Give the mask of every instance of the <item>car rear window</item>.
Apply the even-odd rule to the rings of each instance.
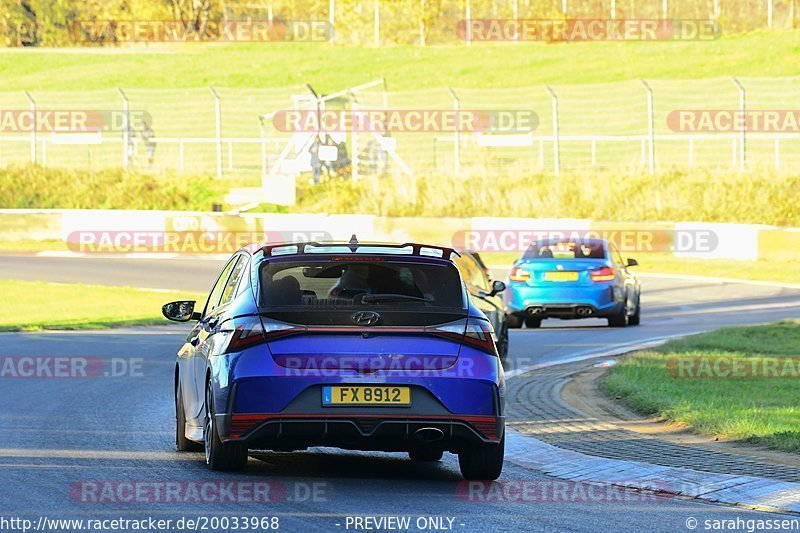
[[[575,259],[604,259],[606,255],[605,245],[602,241],[594,240],[581,241],[579,240],[565,240],[561,241],[547,241],[534,243],[526,250],[523,256],[524,260],[552,259],[561,261]]]
[[[387,309],[429,310],[464,308],[459,275],[454,265],[447,263],[432,263],[361,257],[353,258],[334,257],[330,258],[310,258],[299,261],[264,262],[260,270],[261,298],[260,307],[270,310],[284,308],[315,310],[334,308],[382,310]]]

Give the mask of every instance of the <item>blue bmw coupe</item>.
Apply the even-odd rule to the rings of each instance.
[[[207,464],[215,470],[237,470],[246,467],[249,450],[302,450],[315,445],[350,449],[407,452],[413,461],[439,461],[445,451],[457,454],[462,475],[468,479],[490,480],[499,477],[503,466],[505,382],[492,327],[486,316],[473,304],[453,259],[458,256],[452,249],[416,244],[361,244],[354,236],[349,242],[251,245],[235,253],[226,264],[201,309],[191,301],[170,302],[162,310],[167,319],[196,322],[178,353],[174,379],[177,448],[183,451],[204,451]]]
[[[534,242],[512,266],[505,294],[509,317],[508,323],[510,328],[519,328],[523,323],[530,328],[538,328],[545,318],[571,319],[586,318],[606,318],[610,326],[619,327],[639,324],[641,311],[640,300],[641,289],[639,280],[628,269],[638,264],[634,259],[623,260],[614,244],[603,239],[583,239],[571,240],[545,239]]]

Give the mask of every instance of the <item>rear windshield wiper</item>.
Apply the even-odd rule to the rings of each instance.
[[[366,294],[361,297],[361,302],[400,301],[409,301],[427,303],[433,302],[431,298],[418,297],[414,296],[399,294],[388,294]]]

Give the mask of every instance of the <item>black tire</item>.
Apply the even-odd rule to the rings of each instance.
[[[640,314],[641,308],[640,303],[640,299],[641,298],[637,297],[636,306],[636,310],[634,315],[630,316],[628,320],[628,324],[634,326],[638,326],[640,323]]]
[[[539,328],[541,327],[542,319],[540,318],[526,317],[524,321],[527,328],[536,329],[534,328]]]
[[[523,323],[523,318],[519,316],[515,315],[507,315],[507,324],[509,328],[514,329],[520,329]]]
[[[248,448],[240,443],[223,443],[220,439],[214,420],[214,414],[213,392],[209,383],[206,389],[206,402],[204,432],[204,444],[206,464],[213,470],[226,471],[239,471],[245,468],[248,460]]]
[[[629,322],[629,319],[627,311],[627,304],[624,304],[620,312],[612,315],[608,316],[608,325],[611,327],[621,327],[623,328],[627,326]]]
[[[507,358],[509,346],[509,341],[508,324],[504,321],[501,327],[501,330],[498,335],[497,349],[498,355],[501,360],[505,360]]]
[[[436,462],[441,460],[443,456],[443,451],[435,449],[427,448],[417,448],[409,451],[409,455],[410,459],[414,461],[427,462]]]
[[[468,480],[495,480],[501,475],[503,466],[504,456],[504,435],[498,444],[469,447],[458,454],[460,471],[463,477]]]
[[[180,389],[179,388],[176,397],[176,446],[178,451],[185,452],[200,452],[204,449],[203,444],[190,440],[185,437],[185,427],[186,425],[184,405]]]

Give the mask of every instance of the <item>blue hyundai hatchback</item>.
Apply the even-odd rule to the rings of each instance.
[[[491,323],[472,303],[452,258],[458,256],[452,249],[416,244],[361,244],[354,237],[347,243],[301,243],[249,246],[235,253],[224,267],[201,310],[194,311],[195,301],[171,302],[162,309],[167,319],[196,322],[178,354],[175,370],[176,441],[179,451],[204,451],[207,464],[214,470],[237,470],[246,467],[249,450],[301,450],[315,445],[352,449],[408,452],[413,461],[439,461],[445,451],[457,454],[462,475],[468,479],[494,480],[501,474],[504,452],[504,411],[505,383]]]
[[[634,258],[624,261],[613,243],[603,239],[588,238],[584,239],[542,239],[534,242],[512,266],[505,295],[509,316],[508,327],[519,328],[523,323],[530,328],[538,328],[544,318],[570,319],[591,318],[605,318],[610,326],[619,327],[639,324],[641,309],[640,301],[641,289],[640,282],[628,268],[638,265]]]

